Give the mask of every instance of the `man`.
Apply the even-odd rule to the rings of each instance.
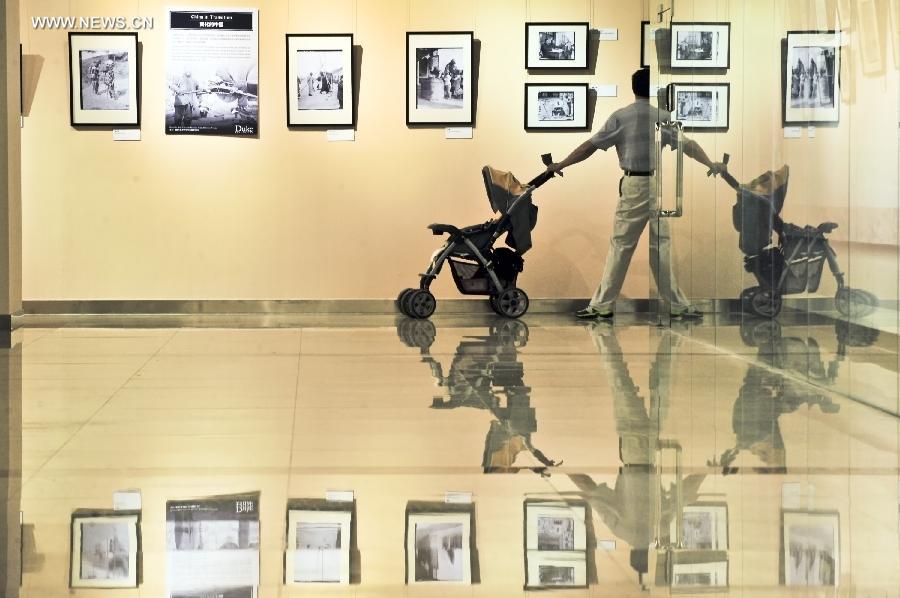
[[[575,314],[582,319],[607,318],[614,316],[613,305],[621,290],[627,270],[643,229],[651,220],[651,233],[659,239],[657,255],[655,244],[651,244],[651,265],[661,296],[670,302],[672,317],[701,317],[700,312],[693,308],[677,284],[671,258],[669,225],[666,219],[650,218],[651,212],[657,208],[655,169],[656,165],[655,129],[658,122],[669,122],[672,116],[649,103],[650,75],[648,67],[635,72],[632,78],[632,87],[636,98],[634,103],[612,114],[602,129],[587,141],[578,147],[564,161],[547,166],[549,171],[557,172],[587,159],[599,149],[606,150],[615,145],[624,176],[620,181],[620,194],[606,267],[601,283],[587,307]],[[708,175],[715,175],[725,171],[724,165],[712,162],[696,142],[685,139],[684,153],[709,168]],[[663,144],[675,148],[677,140],[670,130],[663,129]],[[665,278],[660,278],[660,268],[664,269]]]
[[[95,95],[99,95],[100,73],[100,66],[101,62],[98,58],[91,66],[89,70],[89,77],[91,81],[92,85],[92,89]]]
[[[189,126],[191,122],[193,109],[195,103],[196,93],[200,90],[200,86],[193,77],[190,69],[185,69],[182,77],[176,80],[175,84],[170,86],[175,95],[174,100],[175,117],[173,122],[177,126]]]

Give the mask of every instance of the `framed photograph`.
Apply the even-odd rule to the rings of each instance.
[[[525,83],[525,130],[586,130],[588,126],[588,83],[547,84]]]
[[[728,509],[726,503],[699,503],[684,507],[682,522],[682,532],[683,548],[691,550],[704,550],[727,551],[729,538],[728,529]],[[676,529],[677,522],[673,517],[670,528],[670,538],[673,542],[677,536]]]
[[[782,578],[786,586],[838,586],[840,573],[840,524],[838,512],[783,510],[782,515]]]
[[[526,59],[526,69],[588,69],[589,23],[583,22],[557,23],[526,23],[525,47]]]
[[[680,562],[673,562],[670,574],[671,586],[673,591],[690,592],[696,592],[705,589],[713,589],[726,587],[729,585],[728,578],[728,560],[719,560],[717,561],[684,563]]]
[[[71,535],[70,588],[137,588],[139,581],[140,532],[139,534],[140,512],[122,511],[120,512],[77,512],[72,516]]]
[[[472,512],[437,512],[435,513],[407,513],[406,551],[407,567],[407,584],[435,584],[468,585],[472,584],[471,546]]]
[[[650,21],[642,21],[641,26],[641,55],[640,64],[641,68],[649,67],[651,58],[656,53],[655,38],[655,34]]]
[[[124,127],[140,125],[140,70],[138,46],[138,37],[136,33],[80,33],[70,32],[68,36],[69,45],[70,99],[70,121],[72,126]]]
[[[785,125],[811,125],[819,123],[838,123],[840,114],[840,35],[837,31],[814,32],[788,32],[784,68],[784,93],[783,112]]]
[[[708,69],[730,69],[730,23],[672,23],[671,28],[671,68]]]
[[[352,511],[296,510],[291,508],[288,512],[287,547],[285,558],[285,585],[309,585],[313,584],[346,585],[350,584],[350,547]]]
[[[287,121],[289,127],[351,127],[355,125],[354,92],[353,34],[288,34],[286,38],[287,92]]]
[[[472,50],[474,38],[472,32],[407,32],[407,125],[473,126],[474,122],[474,91]]]
[[[526,588],[587,587],[587,540],[586,525],[587,509],[585,505],[562,502],[525,502],[525,552]]]
[[[685,131],[727,131],[730,123],[730,84],[674,83],[670,85],[669,105],[672,109],[675,120],[681,122]]]

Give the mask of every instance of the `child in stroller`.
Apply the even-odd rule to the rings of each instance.
[[[428,228],[437,236],[446,234],[450,237],[434,254],[426,272],[420,275],[420,287],[406,289],[399,294],[397,304],[400,312],[410,317],[422,319],[430,317],[435,311],[436,301],[429,287],[439,274],[445,262],[449,261],[456,286],[461,294],[488,296],[491,307],[499,315],[511,318],[518,318],[525,314],[529,305],[527,294],[516,286],[517,277],[525,265],[522,256],[531,246],[531,233],[536,223],[537,207],[532,204],[532,192],[555,176],[553,172],[544,172],[524,186],[510,173],[485,166],[482,171],[487,194],[494,212],[500,213],[500,217],[481,224],[460,229],[450,224],[431,224]],[[508,247],[494,248],[494,244],[505,233]],[[552,155],[546,154],[541,157],[546,166],[552,163]]]
[[[784,222],[780,216],[786,196],[790,172],[786,165],[777,171],[764,174],[743,186],[727,170],[721,176],[737,193],[737,200],[732,213],[734,226],[739,235],[739,246],[744,255],[745,270],[754,275],[758,284],[741,292],[741,310],[763,317],[774,318],[780,313],[783,303],[782,296],[807,292],[814,293],[818,290],[825,262],[839,285],[834,301],[838,312],[845,317],[861,317],[869,314],[877,307],[878,299],[870,293],[847,287],[835,254],[826,236],[838,227],[836,223],[826,222],[814,227],[809,225],[802,227]],[[778,233],[779,241],[777,246],[772,245],[772,232]],[[723,163],[727,165],[730,157],[726,154]]]

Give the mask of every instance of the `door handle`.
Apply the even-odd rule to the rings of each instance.
[[[658,216],[662,218],[679,218],[683,216],[684,178],[684,136],[682,123],[678,121],[659,123],[658,127],[663,135],[668,130],[673,130],[677,141],[676,171],[675,210],[665,210],[661,209],[663,193],[662,159],[662,143],[657,144],[657,197],[660,204]]]

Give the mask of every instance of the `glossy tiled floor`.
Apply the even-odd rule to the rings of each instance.
[[[711,568],[727,567],[727,586],[703,590],[738,596],[836,595],[833,589],[812,587],[817,580],[836,581],[839,596],[900,596],[900,425],[886,410],[897,410],[897,349],[891,335],[809,321],[780,325],[746,321],[662,330],[638,324],[578,326],[565,319],[531,319],[526,323],[484,319],[476,325],[445,321],[286,329],[28,329],[20,332],[15,349],[3,352],[5,407],[0,427],[6,459],[3,575],[11,588],[18,576],[18,511],[23,517],[22,597],[68,597],[70,518],[75,509],[110,509],[115,490],[141,490],[143,583],[135,590],[76,590],[80,596],[166,596],[165,501],[244,492],[260,492],[260,596],[461,596],[498,597],[526,595],[524,502],[566,499],[587,505],[587,589],[557,590],[564,596],[635,596],[697,591],[678,583],[708,583]],[[353,490],[356,500],[357,584],[323,589],[282,585],[287,500],[324,497],[328,490]],[[472,586],[406,586],[404,545],[407,505],[414,501],[442,502],[447,491],[472,492],[475,512]],[[699,508],[728,532],[718,550],[679,535],[673,522],[695,520]],[[800,526],[809,559],[783,549],[782,521],[797,512],[825,512]],[[666,563],[689,564],[673,588]],[[839,531],[836,547],[821,529],[830,524]]]

